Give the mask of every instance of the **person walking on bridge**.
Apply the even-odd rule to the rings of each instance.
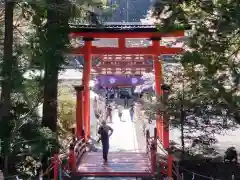
[[[106,107],[106,119],[107,121],[109,117],[109,120],[110,118],[109,123],[112,123],[112,108],[110,104],[109,103]]]
[[[119,105],[118,108],[118,115],[121,122],[122,120],[123,109],[122,106]]]
[[[133,123],[134,115],[134,105],[131,105],[131,106],[129,111],[131,120]]]
[[[102,124],[99,128],[98,131],[98,135],[99,133],[100,137],[98,141],[98,142],[100,141],[102,142],[103,156],[104,163],[107,163],[108,158],[109,144],[109,138],[112,134],[113,133],[113,129],[108,125],[107,126],[105,119],[104,121],[103,119]]]

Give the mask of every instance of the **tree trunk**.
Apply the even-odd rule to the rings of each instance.
[[[47,14],[46,37],[44,47],[45,48],[44,57],[45,62],[44,93],[43,112],[42,125],[49,128],[54,132],[58,131],[57,130],[57,106],[58,84],[58,73],[60,69],[64,62],[63,52],[65,49],[67,43],[69,42],[68,37],[68,20],[70,15],[68,5],[68,1],[62,0],[47,0],[48,8]]]
[[[13,14],[14,4],[13,2],[9,2],[5,0],[5,23],[4,44],[4,51],[2,67],[1,72],[1,76],[2,80],[1,85],[1,97],[0,118],[0,122],[5,118],[3,117],[8,117],[10,112],[11,102],[12,82],[12,72],[14,63],[13,54]]]
[[[60,69],[62,57],[62,52],[60,53],[62,45],[61,42],[61,20],[58,16],[58,11],[57,6],[61,7],[56,0],[48,0],[47,3],[48,7],[47,14],[46,35],[46,39],[44,39],[45,42],[43,46],[44,50],[44,55],[43,53],[45,63],[44,74],[44,93],[42,125],[49,128],[52,131],[56,133],[56,142],[57,142],[57,112],[58,105],[57,101],[58,89],[58,73]],[[42,166],[44,172],[46,169],[49,165],[48,158],[53,157],[54,153],[58,152],[58,147],[56,143],[53,150],[52,148],[51,152],[44,153],[42,160]],[[53,177],[53,170],[49,173],[52,179]],[[42,178],[47,180],[47,175]]]
[[[183,108],[184,107],[181,107],[180,122],[181,136],[181,144],[182,150],[181,148],[182,154],[182,160],[184,158],[185,150],[184,134],[184,126],[185,116],[185,112]],[[182,104],[181,106],[183,106]]]
[[[58,80],[58,69],[57,64],[52,63],[50,59],[45,65],[45,69],[44,86],[44,95],[43,110],[42,125],[49,128],[50,129],[54,132],[58,131],[57,130],[57,108]]]
[[[58,29],[60,21],[58,18],[57,12],[57,2],[54,0],[48,0],[48,6],[53,6],[53,8],[49,8],[47,12],[48,13],[47,17],[46,34],[46,43],[47,47],[45,49],[45,65],[44,72],[45,70],[44,79],[44,95],[43,110],[42,125],[49,128],[54,132],[58,131],[57,130],[57,110],[58,78],[58,72],[60,68],[61,64],[60,63],[59,58],[63,58],[56,52],[60,49],[57,49],[58,41],[58,39],[56,39],[56,35],[60,29]],[[54,9],[54,5],[56,6],[55,8]]]
[[[4,44],[4,51],[2,67],[1,72],[1,76],[2,80],[1,85],[1,96],[0,117],[0,124],[3,125],[9,122],[5,122],[9,120],[8,116],[9,118],[11,108],[11,104],[12,82],[12,76],[14,63],[13,52],[13,18],[14,2],[10,2],[6,0],[5,1],[5,23]],[[6,176],[8,173],[8,159],[9,145],[8,138],[3,138],[3,150],[4,167],[3,171]],[[4,132],[3,135],[5,134]]]

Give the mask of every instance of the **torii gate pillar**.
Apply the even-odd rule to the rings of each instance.
[[[162,84],[164,83],[163,80],[162,65],[160,61],[159,56],[161,54],[154,54],[153,57],[154,64],[155,82],[155,88],[156,96],[161,97],[163,96],[163,91],[161,87]],[[165,149],[168,149],[169,147],[169,127],[165,127],[164,122],[163,116],[159,113],[161,112],[156,112],[156,121],[157,135],[160,139],[162,142]],[[168,177],[172,177],[172,157],[169,153],[168,156],[168,173],[167,171]],[[160,45],[160,42],[161,38],[152,38],[152,46],[154,49],[158,49]]]
[[[153,57],[154,68],[155,82],[155,90],[156,96],[161,97],[163,93],[161,88],[162,80],[162,66],[160,61],[158,57],[160,55],[158,54],[154,54]],[[163,130],[163,119],[159,112],[156,112],[157,116],[156,117],[156,121],[157,135],[163,143],[163,135],[164,137]],[[159,47],[161,38],[152,38],[152,44],[153,48],[157,49]]]
[[[89,85],[91,78],[91,71],[92,57],[91,53],[92,45],[93,38],[83,38],[84,42],[84,59],[83,76],[82,83],[84,87],[83,96],[84,99],[83,104],[84,102],[83,109],[84,109],[83,111],[85,136],[85,140],[87,141],[90,137],[90,89]]]

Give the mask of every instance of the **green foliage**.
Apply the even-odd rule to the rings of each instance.
[[[9,53],[11,49],[8,49],[8,59],[4,59],[5,61],[11,59],[11,67],[5,68],[10,80],[10,88],[8,93],[11,95],[9,102],[3,102],[11,104],[10,111],[10,115],[4,117],[5,121],[0,121],[0,126],[1,164],[6,169],[5,173],[16,174],[21,174],[31,176],[35,179],[35,170],[48,161],[41,162],[42,158],[45,160],[50,158],[53,152],[60,148],[57,139],[57,134],[49,130],[53,126],[43,127],[38,108],[45,101],[45,112],[43,112],[44,120],[49,119],[49,111],[53,121],[53,125],[57,124],[57,102],[57,97],[58,73],[66,62],[64,55],[65,49],[69,47],[68,28],[69,21],[74,18],[85,19],[90,14],[81,14],[81,12],[88,10],[89,7],[98,6],[106,8],[106,5],[100,1],[86,1],[72,2],[67,0],[57,1],[31,1],[14,3],[14,17],[8,22],[10,26],[14,27],[14,31],[7,33],[13,34],[14,40],[13,44],[9,44],[8,48],[13,46],[13,53]],[[71,120],[65,121],[64,128],[68,130],[70,125],[74,120],[73,113],[75,113],[74,103],[65,100],[63,103],[64,109],[63,118]],[[34,72],[45,71],[45,77]],[[31,71],[36,74],[26,77],[26,74]],[[2,25],[0,33],[2,33]],[[68,109],[66,111],[65,104]],[[56,111],[52,111],[53,107]]]
[[[66,133],[67,131],[67,135],[71,134],[71,128],[73,128],[76,122],[76,100],[77,99],[73,98],[73,89],[71,89],[69,88],[64,86],[59,88],[58,105],[59,109],[58,114],[60,129],[62,129]],[[64,135],[64,132],[63,133]]]
[[[167,112],[173,125],[181,129],[181,124],[184,123],[184,132],[191,134],[190,139],[194,137],[194,132],[199,132],[199,136],[211,137],[216,133],[222,133],[223,128],[232,128],[235,122],[240,124],[240,105],[239,101],[240,97],[239,89],[240,83],[240,68],[239,64],[240,42],[240,20],[239,15],[240,5],[238,0],[234,0],[226,1],[222,0],[214,1],[180,1],[167,0],[156,3],[154,16],[159,19],[159,25],[163,30],[167,31],[177,24],[186,26],[190,24],[192,27],[192,34],[185,43],[185,52],[182,56],[180,62],[183,69],[179,72],[175,72],[166,75],[173,77],[166,79],[171,79],[169,83],[173,86],[170,94],[168,102],[163,109],[164,112]],[[182,116],[181,109],[184,111],[184,118]],[[185,121],[180,121],[182,117]],[[157,106],[161,109],[161,106]]]

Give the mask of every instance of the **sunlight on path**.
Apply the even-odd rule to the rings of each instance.
[[[110,139],[110,151],[137,151],[138,149],[138,145],[136,136],[135,127],[131,121],[130,118],[129,112],[128,110],[124,110],[123,112],[123,116],[122,118],[123,122],[119,120],[118,114],[116,110],[114,110],[113,113],[113,124],[109,124],[114,130],[112,137]]]
[[[111,152],[122,151],[138,151],[138,144],[136,134],[135,126],[133,122],[131,122],[129,111],[130,110],[124,110],[123,112],[123,116],[122,118],[123,122],[119,119],[117,110],[113,110],[112,114],[113,116],[113,123],[109,124],[114,130],[113,134],[110,138],[110,150]],[[93,100],[95,96],[98,96],[93,92],[91,92],[91,106],[90,110],[91,116],[91,136],[95,138],[96,136],[96,131],[97,127],[96,123],[97,121],[94,114],[93,107]],[[136,180],[136,178],[132,178],[114,177],[86,177],[81,179],[86,180]]]

